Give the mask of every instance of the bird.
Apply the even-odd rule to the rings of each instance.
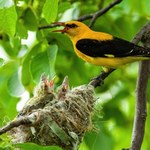
[[[137,61],[150,59],[150,49],[140,46],[128,41],[114,36],[108,33],[100,32],[91,30],[87,25],[81,22],[77,21],[69,21],[65,22],[55,22],[54,24],[61,26],[65,27],[64,28],[59,30],[55,30],[52,32],[58,32],[65,33],[71,39],[73,46],[74,50],[78,57],[79,57],[85,61],[95,65],[104,67],[105,72],[107,72],[111,67],[111,69],[115,69],[126,64],[131,63]]]

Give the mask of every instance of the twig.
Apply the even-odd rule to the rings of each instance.
[[[134,125],[132,133],[132,137],[130,150],[140,150],[143,141],[145,128],[146,117],[147,113],[146,106],[146,90],[149,76],[150,72],[150,61],[144,61],[139,64],[139,76],[137,81],[137,85],[136,92],[137,90],[136,99],[136,105],[135,112]],[[137,34],[133,40],[133,42],[137,44],[139,41],[143,41],[144,48],[145,47],[150,47],[150,22],[144,26]]]
[[[104,81],[104,79],[108,77],[114,70],[115,72],[115,69],[109,69],[109,71],[107,72],[101,71],[101,72],[96,78],[92,79],[92,80],[89,84],[93,86],[95,88],[102,85]]]
[[[89,27],[92,27],[96,19],[104,14],[113,7],[123,1],[121,0],[115,0],[115,1],[111,3],[106,7],[105,8],[100,10],[97,12],[87,15],[81,16],[82,17],[78,18],[78,21],[83,21],[84,20],[91,19],[91,21],[89,25]]]
[[[12,128],[17,127],[21,125],[28,125],[34,123],[37,117],[37,114],[33,114],[35,113],[32,114],[28,116],[20,117],[13,120],[6,125],[4,127],[0,128],[0,135],[1,135],[11,130]]]
[[[39,30],[44,29],[53,28],[59,26],[55,24],[48,24],[50,25],[46,25],[38,27]]]
[[[77,19],[79,21],[83,21],[89,19],[91,19],[91,21],[89,25],[89,27],[92,27],[95,22],[96,19],[104,14],[113,7],[123,1],[121,0],[115,0],[115,1],[111,3],[106,7],[105,8],[98,11],[97,12],[82,16]],[[44,29],[52,28],[57,26],[59,26],[54,24],[51,24],[47,25],[38,27],[39,30]]]

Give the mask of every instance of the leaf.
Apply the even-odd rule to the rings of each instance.
[[[22,73],[21,80],[24,86],[28,86],[30,84],[31,80],[31,75],[30,68],[31,58],[35,56],[35,55],[43,50],[43,45],[40,43],[39,43],[33,47],[26,55],[23,61],[22,66]]]
[[[112,150],[113,148],[113,139],[104,127],[102,123],[100,126],[99,124],[99,132],[87,132],[84,137],[84,141],[88,147],[89,149],[90,150],[101,150],[99,149],[106,150]]]
[[[19,100],[19,98],[13,97],[10,95],[8,88],[8,81],[14,73],[18,68],[18,63],[15,61],[8,61],[10,62],[5,62],[5,64],[1,67],[0,68],[0,109],[1,111],[0,116],[1,120],[0,118],[0,123],[4,121],[6,116],[13,119],[15,116],[17,112],[16,111],[16,105]]]
[[[43,13],[44,17],[48,23],[55,21],[56,17],[57,17],[58,7],[58,0],[46,0],[46,1],[43,7]]]
[[[23,150],[63,150],[57,146],[40,146],[36,144],[32,143],[21,143],[13,145],[17,148],[21,148]]]
[[[14,5],[14,4],[13,0],[1,0],[0,3],[0,9],[4,8],[8,8]]]
[[[0,32],[4,32],[8,34],[8,35],[12,37],[13,36],[14,36],[16,29],[17,14],[15,8],[15,6],[12,6],[12,7],[0,9]]]
[[[55,74],[55,70],[54,65],[55,67],[55,61],[57,52],[57,48],[58,49],[56,45],[52,45],[54,46],[47,47],[44,52],[38,53],[31,61],[31,72],[33,79],[36,83],[39,81],[41,74],[45,72],[45,73],[51,77],[53,77]]]
[[[4,63],[4,59],[2,58],[0,58],[0,68]]]
[[[28,35],[26,27],[23,25],[23,21],[18,20],[20,21],[17,22],[16,31],[17,29],[16,33],[20,38],[27,39]]]
[[[47,49],[49,64],[50,70],[49,74],[50,78],[53,78],[55,74],[55,63],[58,49],[57,45],[52,45]]]
[[[39,80],[42,73],[44,73],[48,74],[49,72],[49,67],[48,62],[49,64],[48,57],[48,56],[46,52],[40,52],[42,53],[38,53],[31,61],[31,68],[30,66],[31,70],[31,74],[33,78],[33,80],[37,83]]]
[[[58,46],[63,49],[68,50],[70,51],[71,49],[72,51],[72,47],[73,49],[72,43],[69,38],[65,35],[57,33],[51,33],[53,32],[49,33],[47,36],[47,39],[49,44],[56,42],[57,42]]]
[[[16,97],[20,97],[21,95],[24,91],[25,90],[20,81],[19,78],[18,72],[16,72],[18,71],[14,72],[10,78],[8,80],[7,84],[8,90],[10,94],[11,95]]]
[[[70,8],[71,8],[71,3],[69,2],[63,2],[59,4],[58,9],[59,13],[61,13],[65,11]]]
[[[35,31],[36,30],[38,25],[36,17],[32,9],[28,7],[24,12],[24,24],[28,30]]]

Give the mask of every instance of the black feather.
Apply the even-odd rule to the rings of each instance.
[[[89,56],[94,57],[110,57],[106,55],[114,55],[114,57],[126,57],[130,56],[143,57],[150,57],[150,48],[149,50],[145,48],[134,44],[125,40],[120,39],[115,37],[111,40],[106,40],[102,41],[93,39],[83,39],[79,40],[76,44],[76,48],[81,52]]]

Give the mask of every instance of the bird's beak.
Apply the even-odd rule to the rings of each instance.
[[[54,22],[53,24],[60,26],[64,26],[64,29],[60,30],[55,30],[52,32],[62,32],[63,33],[67,31],[67,27],[66,29],[65,24],[64,22]]]

